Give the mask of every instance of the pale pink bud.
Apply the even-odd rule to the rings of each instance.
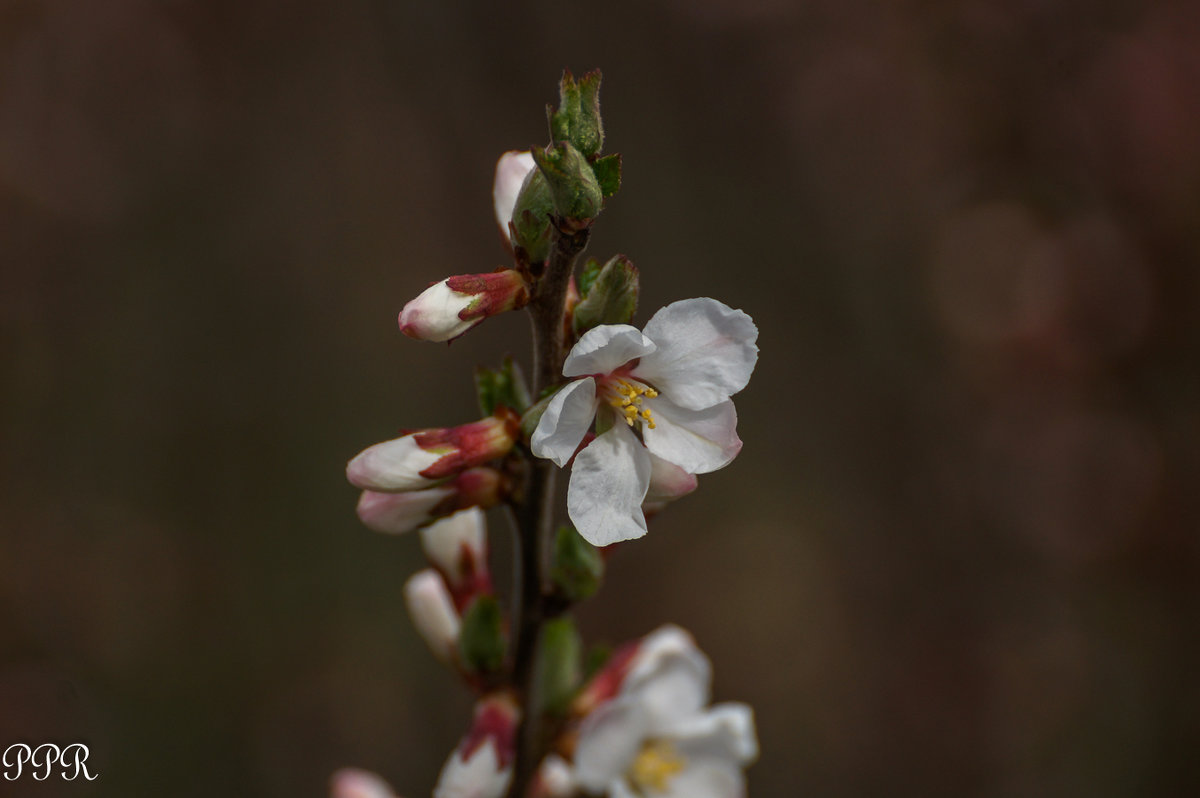
[[[465,470],[452,479],[425,490],[396,493],[385,493],[367,490],[361,495],[357,509],[358,517],[368,528],[381,533],[398,534],[418,529],[455,512],[475,505],[486,509],[499,503],[503,497],[504,478],[494,468],[478,467]]]
[[[439,342],[452,340],[492,315],[522,307],[528,302],[530,294],[528,284],[523,276],[515,270],[508,269],[491,273],[454,276],[432,285],[413,300],[407,303],[399,315],[399,327],[404,334],[414,339]]]
[[[420,490],[431,487],[462,470],[503,456],[510,451],[520,431],[520,418],[511,410],[502,407],[497,414],[473,423],[455,427],[424,430],[368,447],[349,462],[346,471],[348,480],[358,488],[379,492],[394,492]]]
[[[415,626],[436,657],[443,662],[452,663],[456,658],[460,625],[460,619],[456,611],[451,597],[440,575],[434,569],[425,569],[413,575],[406,583],[403,591],[408,610]]]
[[[351,768],[345,768],[335,772],[331,779],[331,798],[397,798],[388,784],[376,774],[363,770]]]
[[[511,233],[509,227],[518,196],[527,176],[536,166],[530,151],[510,151],[503,154],[497,163],[493,188],[494,211],[497,223],[507,240],[511,241]]]
[[[477,705],[471,729],[444,765],[434,792],[434,798],[501,798],[507,790],[512,774],[512,762],[515,751],[515,735],[519,716],[517,707],[511,696],[501,693],[482,699]]]
[[[363,491],[357,507],[357,515],[366,527],[377,532],[395,534],[408,532],[432,521],[435,517],[435,508],[455,495],[452,487],[437,487],[426,490],[401,493],[384,493],[372,491]]]

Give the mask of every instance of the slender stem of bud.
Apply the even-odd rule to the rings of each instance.
[[[549,550],[553,529],[554,489],[556,469],[552,462],[529,457],[528,478],[522,499],[515,508],[518,532],[515,536],[514,577],[513,583],[516,638],[513,679],[521,695],[521,717],[516,746],[513,779],[509,792],[510,798],[524,798],[546,751],[542,719],[544,709],[537,666],[542,627],[546,617],[546,576],[550,567]],[[535,398],[548,386],[559,381],[564,357],[564,312],[566,292],[576,259],[586,246],[589,231],[566,232],[555,226],[552,250],[544,273],[538,281],[528,307],[533,328],[534,348],[533,388]]]

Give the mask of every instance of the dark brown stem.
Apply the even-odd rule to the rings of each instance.
[[[546,742],[543,732],[543,698],[539,690],[538,657],[542,628],[546,617],[547,575],[549,568],[549,548],[553,530],[554,491],[556,468],[552,462],[529,457],[525,489],[514,508],[516,523],[514,567],[514,605],[516,637],[513,678],[521,697],[521,719],[516,744],[513,779],[509,792],[510,798],[524,798],[545,753]],[[556,227],[552,252],[528,306],[534,337],[533,391],[535,398],[547,387],[559,381],[565,352],[563,315],[567,290],[576,259],[587,245],[588,229],[570,233]]]

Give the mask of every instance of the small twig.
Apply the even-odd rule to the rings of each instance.
[[[513,679],[521,695],[521,719],[517,737],[513,777],[509,798],[524,798],[545,752],[542,723],[543,705],[537,668],[542,627],[546,617],[546,575],[549,569],[549,544],[552,539],[555,477],[556,469],[553,463],[528,456],[526,486],[514,509],[516,525],[513,587],[516,636]],[[572,233],[555,225],[553,247],[544,273],[538,281],[528,307],[533,329],[534,347],[533,392],[536,398],[546,388],[559,380],[565,353],[563,316],[567,290],[577,257],[587,245],[588,229]]]

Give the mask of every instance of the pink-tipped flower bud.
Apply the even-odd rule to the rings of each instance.
[[[398,798],[390,787],[380,776],[368,771],[351,768],[345,768],[335,772],[331,779],[331,798]]]
[[[483,511],[476,507],[471,507],[440,520],[421,530],[422,546],[429,561],[442,574],[458,608],[463,611],[475,595],[491,592],[492,586],[487,560],[487,545],[486,522]]]
[[[528,302],[530,295],[528,283],[520,273],[514,270],[507,269],[490,273],[454,276],[432,285],[405,306],[399,315],[399,325],[402,333],[414,339],[439,342],[453,340],[490,316],[522,307]]]
[[[434,791],[434,798],[501,798],[507,790],[512,774],[512,763],[515,752],[515,737],[519,716],[518,706],[508,693],[497,693],[482,699],[477,705],[471,729],[444,765]]]
[[[425,569],[411,576],[404,586],[404,598],[413,623],[436,657],[444,663],[455,662],[461,621],[449,592],[440,575],[433,569]]]
[[[396,493],[385,493],[367,490],[362,493],[356,510],[360,519],[370,530],[390,534],[399,534],[423,527],[441,518],[468,507],[489,508],[499,503],[504,495],[504,477],[493,468],[478,467],[466,470],[450,480],[425,490]]]
[[[378,492],[396,492],[421,490],[432,487],[460,471],[506,455],[512,448],[520,432],[520,418],[511,410],[500,408],[494,415],[473,423],[450,428],[431,429],[413,433],[369,447],[353,458],[347,465],[347,478],[355,487]]]

